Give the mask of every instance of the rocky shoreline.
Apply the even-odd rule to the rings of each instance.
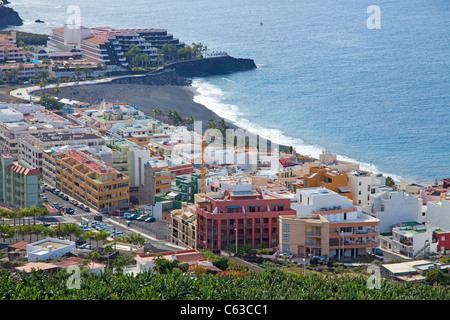
[[[23,25],[23,20],[22,20],[17,12],[11,8],[7,7],[3,5],[4,6],[0,6],[0,29],[4,29],[11,26],[19,26]]]

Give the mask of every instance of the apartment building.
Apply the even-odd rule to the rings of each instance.
[[[197,249],[197,239],[196,230],[197,224],[195,211],[197,207],[193,204],[188,204],[184,203],[181,209],[171,210],[171,242],[177,245],[184,245],[188,247],[193,249]]]
[[[110,66],[116,66],[127,67],[128,63],[125,54],[130,48],[131,44],[136,45],[140,51],[148,56],[151,63],[155,62],[158,55],[157,50],[167,43],[172,44],[177,47],[184,47],[184,43],[182,43],[171,35],[164,29],[116,29],[105,27],[90,28],[82,27],[77,28],[73,25],[65,25],[61,28],[56,28],[52,30],[49,41],[49,46],[59,48],[71,46],[80,49],[84,58]]]
[[[431,226],[435,227],[439,227],[450,231],[450,196],[448,196],[440,201],[428,201],[426,208],[426,219],[430,224]]]
[[[352,199],[352,193],[350,188],[348,185],[348,176],[346,173],[340,172],[336,169],[331,169],[327,167],[310,167],[310,174],[304,175],[302,183],[297,183],[295,186],[295,190],[303,188],[307,188],[324,187],[350,199]]]
[[[295,210],[296,214],[292,216],[280,216],[281,231],[279,236],[280,246],[279,251],[301,257],[326,256],[333,259],[355,258],[366,255],[367,250],[379,245],[378,239],[379,233],[378,228],[379,220],[363,213],[359,206],[355,206],[351,200],[323,187],[297,189],[296,200],[292,202],[291,208]]]
[[[176,177],[171,189],[173,192],[177,193],[177,198],[181,201],[186,202],[193,203],[195,194],[199,192],[200,185],[200,175],[191,174],[193,175],[181,175]]]
[[[80,202],[98,211],[103,212],[120,209],[129,209],[129,177],[109,166],[87,151],[70,150],[69,151],[47,154],[45,156],[53,158],[54,164],[55,187]],[[46,161],[46,165],[52,163]]]
[[[380,220],[380,224],[379,228],[382,233],[391,231],[391,228],[399,223],[407,221],[418,221],[423,222],[424,218],[422,215],[421,210],[422,204],[420,199],[412,195],[410,195],[402,191],[396,191],[387,187],[376,187],[375,192],[370,194],[370,205],[366,208],[366,213]]]
[[[359,170],[353,170],[347,173],[348,181],[348,187],[350,188],[352,195],[352,200],[357,204],[361,205],[364,211],[371,203],[370,199],[370,195],[376,193],[376,187],[381,186],[385,186],[386,178],[381,174],[375,174],[370,172]]]
[[[227,187],[222,189],[216,194],[202,194],[203,200],[198,202],[196,207],[197,229],[197,245],[199,249],[207,249],[213,251],[225,250],[229,246],[236,243],[240,246],[250,245],[254,248],[274,248],[278,246],[279,238],[279,220],[281,216],[290,216],[295,215],[295,211],[291,208],[291,199],[280,197],[275,194],[269,194],[258,189],[253,191],[251,183],[229,182]]]
[[[16,33],[13,31],[10,35],[4,34],[0,34],[0,61],[12,61],[10,60],[22,61],[26,58],[25,53],[18,48],[16,44]]]
[[[21,63],[11,63],[0,65],[0,79],[4,81],[8,81],[14,78],[15,80],[20,79],[29,79],[34,77],[38,75],[42,71],[49,71],[49,64],[37,63],[27,63],[23,62]],[[10,75],[12,70],[16,70],[18,72],[14,76]]]
[[[407,222],[402,222],[393,227],[390,232],[382,233],[380,236],[380,241],[381,247],[391,250],[394,252],[413,258],[417,257],[421,255],[433,254],[437,252],[437,245],[438,243],[434,237],[433,233],[434,229],[428,225],[424,225],[416,221],[405,221]]]
[[[16,208],[29,208],[33,205],[37,207],[41,207],[40,192],[40,188],[39,186],[41,173],[37,170],[20,160],[16,160],[15,157],[9,154],[0,154],[0,194],[1,200]]]
[[[81,132],[81,133],[54,131],[56,132],[50,132],[30,133],[23,136],[19,139],[19,158],[42,172],[43,160],[43,156],[42,155],[44,151],[53,147],[71,145],[69,146],[80,145],[85,145],[98,150],[107,143],[101,136],[93,133],[87,133]]]

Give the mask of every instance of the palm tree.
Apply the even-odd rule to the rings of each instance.
[[[155,108],[155,109],[152,110],[154,117],[155,118],[159,116],[162,116],[163,115],[163,111],[160,109]]]
[[[104,250],[105,254],[107,254],[108,261],[107,263],[109,269],[110,263],[110,253],[114,251],[112,247],[109,245],[105,247]]]
[[[206,129],[215,129],[217,128],[217,124],[215,123],[214,119],[211,119],[207,122]]]
[[[388,176],[386,178],[386,183],[385,181],[386,186],[391,187],[395,185],[395,182],[392,177]]]

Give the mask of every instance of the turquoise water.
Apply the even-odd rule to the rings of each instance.
[[[357,1],[330,0],[242,1],[233,0],[217,2],[193,0],[171,1],[118,1],[98,2],[82,0],[77,2],[81,12],[81,24],[87,26],[109,26],[118,28],[149,27],[164,27],[185,43],[202,42],[212,51],[227,51],[231,56],[253,58],[258,66],[257,70],[195,80],[194,85],[200,93],[195,99],[220,115],[264,136],[274,132],[282,143],[294,146],[298,152],[315,156],[325,149],[337,154],[342,158],[360,162],[363,168],[386,173],[400,178],[430,181],[450,177],[450,31],[450,4],[448,0],[375,1],[376,3]],[[47,0],[25,0],[11,4],[26,22],[19,30],[44,33],[66,22],[69,15],[66,11],[71,1],[61,0],[57,5]],[[381,30],[367,29],[367,6],[375,4],[381,9]],[[34,24],[35,19],[42,19],[46,24]]]

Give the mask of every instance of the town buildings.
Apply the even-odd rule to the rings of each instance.
[[[88,28],[65,24],[63,27],[53,29],[49,41],[49,46],[62,49],[76,48],[80,50],[84,58],[95,62],[96,63],[101,63],[113,70],[112,66],[127,67],[128,63],[125,54],[129,51],[132,44],[138,47],[141,52],[148,56],[150,63],[155,63],[158,56],[157,49],[161,48],[165,44],[172,44],[176,47],[184,47],[184,43],[182,43],[171,35],[164,29],[115,29],[106,27]]]
[[[112,210],[125,209],[129,209],[129,177],[108,165],[87,151],[72,150],[56,153],[52,153],[46,156],[53,159],[55,167],[55,187],[81,203],[94,209],[100,212],[108,212]]]
[[[216,194],[205,194],[203,201],[199,202],[196,209],[197,223],[197,245],[199,249],[204,248],[215,252],[227,249],[232,244],[242,246],[249,245],[254,248],[262,247],[267,248],[273,248],[278,246],[279,236],[279,220],[281,216],[290,215],[295,215],[295,211],[291,207],[290,199],[278,197],[274,194],[268,194],[259,190],[252,190],[251,184],[236,181],[230,183]]]
[[[284,216],[280,217],[281,231],[279,236],[281,252],[303,257],[324,256],[339,259],[347,257],[352,258],[366,255],[368,250],[379,245],[377,238],[379,234],[378,228],[380,221],[362,212],[361,208],[346,197],[323,187],[297,189],[296,200],[291,206],[297,213],[291,216]]]
[[[39,207],[41,206],[40,195],[40,189],[39,184],[41,172],[37,170],[20,160],[16,160],[11,154],[0,154],[0,196],[3,201],[16,208],[29,208],[33,206]]]

